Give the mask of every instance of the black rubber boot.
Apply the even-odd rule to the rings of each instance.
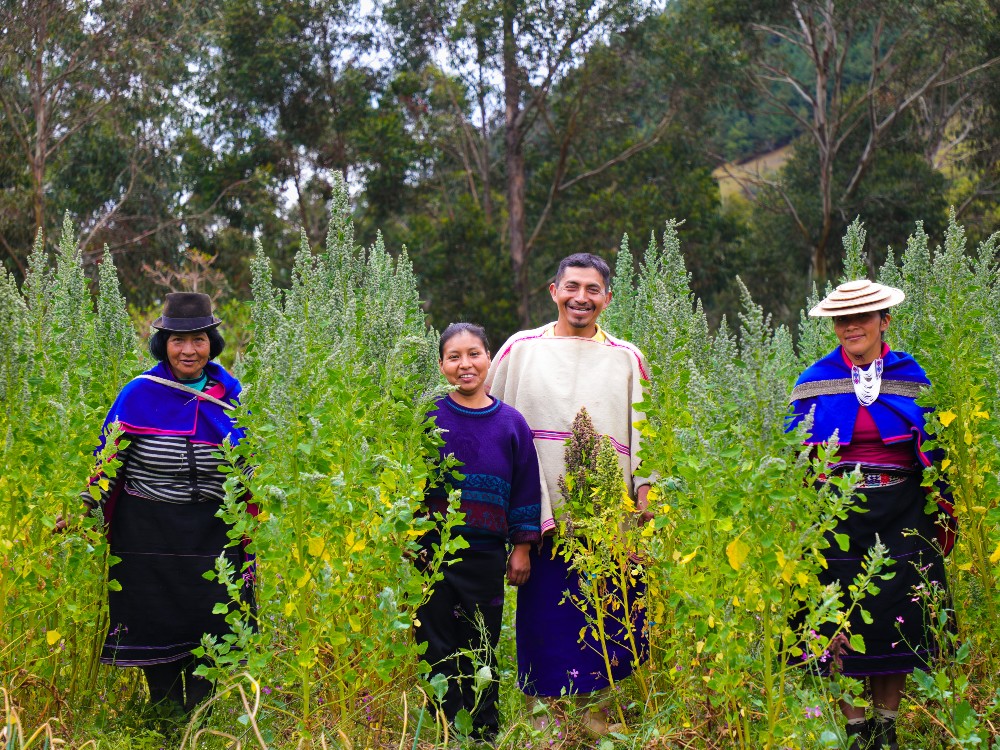
[[[873,750],[898,750],[898,745],[895,721],[876,717],[868,722],[872,727],[872,746]]]
[[[851,724],[846,725],[846,733],[848,744],[848,750],[868,750],[872,747],[871,743],[872,737],[872,729],[870,720],[862,723]]]

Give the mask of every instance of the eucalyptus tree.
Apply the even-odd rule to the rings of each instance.
[[[628,49],[613,42],[655,12],[654,4],[640,0],[496,0],[445,0],[441,1],[388,0],[383,15],[394,32],[397,57],[413,67],[437,59],[463,83],[469,95],[455,98],[456,109],[461,101],[469,104],[461,135],[470,189],[491,221],[494,213],[492,180],[498,170],[502,175],[506,205],[504,236],[496,244],[505,244],[512,268],[518,317],[522,326],[530,323],[532,261],[544,228],[565,192],[650,148],[662,138],[676,114],[676,89],[664,89],[645,101],[657,104],[640,119],[618,112],[629,135],[617,141],[621,147],[613,152],[580,149],[581,139],[598,121],[611,115],[601,97],[615,66],[593,66],[591,53],[601,47],[626,57]],[[537,138],[547,141],[555,152],[551,167],[543,179],[525,158]],[[530,196],[534,190],[546,196],[532,212]]]
[[[936,155],[961,108],[967,87],[996,62],[984,49],[984,33],[995,21],[986,0],[965,0],[955,3],[892,0],[875,4],[861,0],[793,0],[789,3],[760,2],[748,3],[732,0],[714,6],[714,22],[741,35],[747,79],[770,109],[792,119],[810,141],[815,159],[812,170],[818,207],[812,209],[785,189],[780,180],[755,179],[756,186],[767,186],[778,196],[796,231],[810,247],[810,277],[820,281],[827,279],[830,247],[837,230],[838,215],[857,193],[883,151],[897,138],[904,120],[921,126],[925,139],[920,153]]]
[[[166,227],[178,227],[171,219],[180,191],[169,183],[169,136],[176,131],[180,97],[202,46],[199,42],[205,18],[211,14],[212,4],[137,0],[11,0],[0,7],[0,140],[5,146],[3,218],[0,239],[8,263],[24,275],[26,255],[36,228],[54,228],[64,209],[73,209],[84,236],[84,245],[92,248],[121,234],[149,236]]]
[[[360,140],[377,115],[374,104],[384,83],[375,61],[370,56],[373,37],[360,0],[342,0],[319,3],[306,0],[265,0],[249,3],[242,0],[223,0],[211,88],[202,99],[214,118],[207,126],[212,149],[250,176],[255,170],[265,172],[276,210],[289,198],[298,223],[316,245],[323,239],[327,222],[326,202],[331,198],[335,171],[355,187],[363,183],[370,164]]]

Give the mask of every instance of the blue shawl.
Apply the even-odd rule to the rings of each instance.
[[[234,445],[244,436],[244,431],[236,426],[231,416],[221,406],[179,390],[142,378],[135,378],[124,386],[109,411],[102,428],[100,450],[103,446],[107,427],[115,421],[120,422],[125,432],[136,435],[176,435],[189,436],[192,442],[219,446],[227,435]],[[216,362],[207,362],[205,372],[216,384],[205,390],[205,394],[237,405],[241,388],[240,382]],[[144,373],[165,379],[178,380],[164,361]]]
[[[834,431],[838,431],[840,444],[850,444],[860,405],[853,388],[851,366],[839,347],[813,364],[797,379],[791,402],[793,412],[788,423],[787,430],[793,430],[815,405],[815,417],[811,436],[805,441],[809,446],[827,442]],[[924,427],[925,417],[932,409],[917,405],[913,395],[901,395],[901,392],[915,392],[921,386],[928,386],[930,382],[924,371],[911,355],[901,352],[893,352],[883,347],[882,388],[877,400],[867,408],[885,444],[891,444],[916,439],[916,453],[925,466],[933,462],[919,447],[928,437]]]

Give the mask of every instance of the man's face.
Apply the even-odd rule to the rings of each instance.
[[[600,314],[611,300],[611,293],[606,289],[603,278],[597,269],[568,267],[557,285],[551,283],[549,289],[553,301],[557,304],[559,321],[567,324],[573,329],[583,331],[595,325]]]

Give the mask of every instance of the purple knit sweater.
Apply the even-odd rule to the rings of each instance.
[[[540,481],[537,457],[531,431],[522,415],[513,408],[494,398],[491,406],[481,409],[471,409],[461,406],[447,396],[439,400],[435,409],[429,412],[442,432],[445,444],[439,449],[442,457],[452,454],[463,464],[455,470],[464,478],[443,477],[426,491],[426,503],[431,512],[446,513],[449,486],[462,492],[460,509],[465,513],[465,523],[455,529],[475,548],[495,547],[509,540],[512,544],[540,541]]]

